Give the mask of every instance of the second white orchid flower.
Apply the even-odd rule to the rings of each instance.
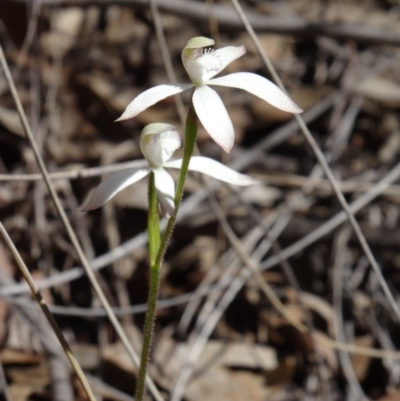
[[[290,98],[273,83],[267,79],[256,74],[245,72],[234,73],[222,77],[211,79],[224,69],[231,62],[245,54],[246,50],[244,46],[235,47],[230,46],[216,50],[204,50],[204,48],[214,45],[214,40],[203,37],[195,37],[188,41],[182,53],[182,62],[192,82],[191,84],[165,84],[154,87],[137,96],[127,107],[125,111],[117,121],[125,120],[134,117],[149,107],[169,96],[177,94],[183,91],[194,87],[193,104],[199,119],[206,130],[215,141],[219,145],[228,153],[234,144],[234,126],[220,97],[209,85],[223,86],[242,89],[259,97],[279,109],[292,113],[299,113],[303,111]]]
[[[175,194],[175,184],[172,178],[164,168],[169,168],[180,169],[182,164],[182,159],[169,161],[173,154],[181,145],[180,138],[178,133],[173,125],[161,123],[153,123],[146,126],[142,131],[140,143],[141,150],[145,158],[142,162],[142,166],[135,168],[131,168],[114,173],[109,176],[96,188],[87,204],[83,207],[82,211],[87,211],[96,209],[100,207],[122,190],[128,186],[138,181],[153,172],[159,202],[168,215],[172,215],[175,208],[174,200]],[[241,186],[247,186],[257,183],[251,177],[237,172],[222,164],[210,158],[198,156],[193,156],[190,161],[189,170],[202,173],[224,182]]]

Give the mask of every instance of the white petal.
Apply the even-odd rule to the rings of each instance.
[[[120,121],[128,119],[134,117],[149,107],[162,100],[170,96],[174,95],[192,87],[192,84],[180,84],[174,85],[168,84],[164,84],[149,89],[137,96],[127,107],[125,111],[116,121]]]
[[[292,113],[301,113],[303,110],[296,105],[279,87],[267,79],[256,74],[244,72],[230,74],[219,78],[212,79],[206,83],[209,85],[216,85],[237,88],[245,90],[259,97],[279,109]]]
[[[203,86],[196,87],[193,97],[193,103],[198,117],[206,130],[215,141],[219,145],[227,152],[231,151],[234,141],[234,130],[232,122],[221,99],[217,93],[207,86],[203,85]]]
[[[210,176],[218,180],[232,184],[242,186],[246,186],[258,183],[252,177],[239,173],[232,169],[212,159],[206,157],[198,156],[193,156],[190,161],[189,168],[190,171],[196,171]],[[182,159],[177,159],[179,160],[170,161],[164,164],[164,167],[171,168],[180,168],[182,163]]]
[[[175,191],[175,184],[171,176],[162,168],[158,168],[153,170],[155,178],[155,184],[158,195],[159,202],[169,215],[173,215],[175,207],[174,203]]]
[[[245,54],[246,52],[245,46],[229,46],[214,51],[204,55],[199,61],[205,66],[205,71],[203,71],[203,82],[207,81],[220,72],[228,65],[233,61]]]
[[[132,168],[113,173],[104,180],[100,184],[95,190],[91,196],[89,202],[80,210],[85,211],[93,210],[99,208],[119,192],[128,186],[138,181],[150,173],[150,168],[140,169],[136,168]]]

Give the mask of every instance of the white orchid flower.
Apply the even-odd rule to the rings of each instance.
[[[140,143],[140,148],[146,159],[138,163],[139,167],[131,168],[113,173],[100,183],[93,193],[89,201],[82,209],[84,211],[92,210],[100,207],[122,190],[128,186],[140,180],[152,172],[154,173],[155,183],[159,201],[163,210],[165,210],[167,214],[172,215],[174,211],[175,184],[172,178],[164,168],[169,168],[180,169],[182,164],[182,159],[169,161],[173,154],[181,145],[180,138],[178,133],[173,125],[161,123],[153,123],[146,126],[142,131]],[[251,177],[237,172],[222,164],[210,158],[198,156],[192,156],[189,165],[189,170],[202,173],[224,182],[241,186],[247,186],[257,183]]]
[[[220,97],[209,85],[223,86],[242,89],[254,94],[279,109],[292,113],[301,113],[302,111],[288,96],[269,80],[256,74],[245,72],[234,73],[222,77],[211,79],[221,71],[231,62],[245,54],[246,50],[244,46],[235,47],[230,46],[216,50],[204,50],[204,48],[214,45],[214,40],[203,37],[195,37],[188,41],[182,53],[182,62],[192,82],[191,84],[165,84],[154,87],[137,96],[127,107],[125,111],[117,121],[121,121],[134,117],[149,107],[169,96],[177,94],[190,88],[194,88],[193,103],[198,117],[206,130],[215,141],[219,145],[228,153],[234,144],[234,130],[232,122]]]

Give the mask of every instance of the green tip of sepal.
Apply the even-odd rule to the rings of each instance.
[[[185,49],[194,49],[206,47],[215,45],[215,41],[212,39],[204,37],[193,37],[195,38],[191,38],[187,43],[185,47]]]

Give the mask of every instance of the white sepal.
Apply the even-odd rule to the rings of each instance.
[[[232,184],[240,186],[245,186],[252,185],[258,183],[252,177],[239,173],[232,169],[212,159],[206,157],[198,156],[192,156],[189,166],[189,170],[199,172],[207,175],[221,181]],[[182,159],[175,160],[164,163],[164,167],[169,168],[181,168],[182,163]]]
[[[87,211],[96,209],[100,207],[122,190],[128,186],[138,181],[147,175],[148,175],[151,170],[150,168],[139,169],[135,168],[131,168],[113,173],[100,183],[91,196],[89,202],[80,211]]]
[[[198,117],[204,127],[208,133],[215,141],[219,145],[227,152],[230,151],[234,143],[234,128],[232,122],[222,101],[218,94],[212,89],[204,85],[197,87],[196,88],[193,95],[193,103]]]
[[[175,205],[174,206],[175,188],[175,184],[172,178],[162,167],[151,170],[154,172],[155,184],[158,196],[158,199],[161,205],[170,216],[174,213]]]
[[[170,84],[163,84],[149,89],[137,96],[127,107],[125,111],[116,121],[120,121],[135,117],[137,115],[149,107],[162,100],[168,97],[179,93],[192,87],[192,84],[178,84],[174,85]]]
[[[213,79],[207,82],[208,85],[215,85],[235,88],[242,89],[259,97],[277,108],[290,113],[301,113],[303,110],[298,106],[276,85],[267,79],[256,74],[245,72],[240,72],[231,74],[218,78]]]

